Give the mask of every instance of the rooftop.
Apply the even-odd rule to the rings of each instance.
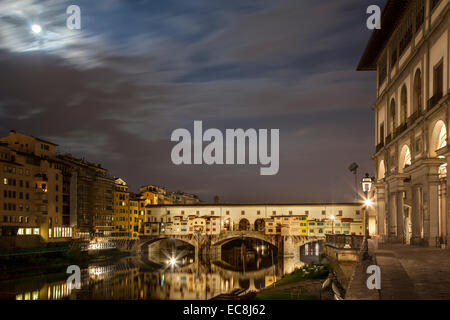
[[[214,204],[203,203],[195,204],[167,204],[147,205],[146,208],[157,207],[174,207],[172,208],[183,207],[237,207],[260,206],[258,207],[265,206],[287,206],[285,207],[294,206],[338,206],[356,206],[360,207],[360,206],[364,205],[363,202],[334,202],[336,203],[328,202],[320,203],[314,202],[316,203],[236,203]]]
[[[377,65],[376,64],[378,58],[390,37],[395,29],[396,26],[408,6],[413,1],[409,0],[388,0],[383,10],[381,17],[381,29],[374,29],[357,68],[358,71],[376,70]]]

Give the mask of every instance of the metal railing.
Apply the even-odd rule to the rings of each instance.
[[[428,100],[427,110],[430,110],[437,105],[440,100],[443,96],[443,94],[442,92],[438,92]]]
[[[326,237],[326,245],[331,246],[335,248],[342,249],[357,249],[357,250],[361,249],[363,242],[364,236],[360,235],[353,235],[331,234],[327,234]]]
[[[376,153],[380,151],[384,146],[384,142],[379,143],[376,147]]]

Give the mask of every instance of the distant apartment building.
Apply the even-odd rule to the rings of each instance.
[[[125,181],[119,178],[115,178],[114,194],[114,198],[113,231],[112,236],[116,239],[122,240],[127,239],[131,237],[131,230],[130,205],[130,194],[128,190],[128,187]]]
[[[165,187],[152,185],[147,185],[139,188],[140,198],[144,200],[144,205],[151,205],[174,204],[196,204],[201,202],[197,195],[187,193],[179,191],[173,192],[168,192]]]
[[[171,197],[167,195],[167,192],[165,187],[158,186],[152,185],[146,185],[148,186],[143,186],[139,188],[140,196],[142,200],[144,200],[145,205],[170,204],[172,204],[172,200]]]
[[[446,176],[450,157],[450,148],[448,144],[449,131],[450,49],[450,0],[422,0],[408,1],[388,0],[383,11],[381,21],[381,29],[374,30],[358,65],[358,70],[370,70],[376,72],[376,102],[373,106],[375,135],[373,158],[375,162],[376,181],[374,194],[377,220],[376,231],[384,239],[388,241],[435,246],[448,246],[450,238],[450,220],[448,200],[449,181]]]
[[[144,202],[137,194],[130,193],[129,208],[130,206],[130,217],[129,215],[130,223],[130,235],[131,239],[138,239],[143,233],[143,224],[145,215],[145,211]]]
[[[10,237],[9,247],[35,246],[42,242],[60,242],[71,238],[72,234],[69,216],[65,207],[65,182],[62,174],[67,168],[56,158],[56,144],[31,136],[14,131],[10,131],[9,135],[0,139],[0,172],[1,176],[0,191],[0,237]],[[35,241],[30,240],[34,235]]]
[[[58,159],[67,167],[65,175],[65,179],[70,179],[69,188],[70,225],[74,230],[74,238],[107,238],[112,236],[113,228],[113,200],[115,180],[107,174],[107,170],[99,164],[92,163],[82,159],[78,159],[70,154],[58,156]]]
[[[177,192],[170,192],[169,195],[172,204],[196,204],[200,203],[200,201],[197,195],[187,193],[179,191],[175,191]]]

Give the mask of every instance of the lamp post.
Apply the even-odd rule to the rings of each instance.
[[[369,233],[368,230],[368,208],[372,203],[368,196],[368,195],[371,190],[373,182],[368,173],[366,173],[364,178],[363,178],[361,182],[362,184],[362,188],[365,195],[365,208],[364,219],[365,237],[367,238]]]
[[[353,173],[355,177],[355,200],[356,202],[358,197],[357,184],[357,171],[358,167],[359,167],[357,163],[354,162],[348,167],[349,171]]]
[[[371,190],[372,186],[372,179],[370,178],[368,173],[366,173],[364,178],[363,178],[361,182],[362,184],[362,188],[365,195],[364,217],[364,258],[362,259],[367,259],[369,258],[368,249],[368,238],[369,234],[368,225],[368,208],[372,203],[368,195]]]

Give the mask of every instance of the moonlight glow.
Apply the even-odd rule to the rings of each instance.
[[[33,24],[31,27],[32,32],[36,34],[39,34],[42,30],[41,26],[37,24]]]

